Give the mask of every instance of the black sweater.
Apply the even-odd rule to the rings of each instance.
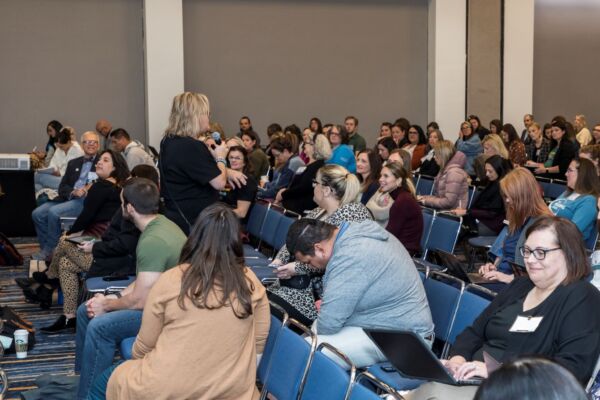
[[[110,221],[121,204],[120,199],[120,188],[108,180],[100,179],[91,186],[84,200],[83,210],[68,233],[70,234],[76,232],[83,231],[91,227],[94,223]]]
[[[313,199],[314,196],[312,184],[313,179],[315,179],[317,172],[324,164],[324,160],[317,160],[307,166],[305,170],[300,174],[295,175],[289,187],[282,195],[282,205],[287,209],[302,215],[305,210],[311,210],[317,207],[317,206]]]
[[[544,317],[535,332],[529,333],[506,332],[508,344],[503,359],[498,361],[504,362],[519,356],[536,354],[547,356],[567,368],[584,384],[589,380],[595,366],[600,350],[600,291],[586,281],[582,280],[565,286],[560,286],[543,302],[536,309],[535,315]],[[473,355],[481,348],[486,339],[485,333],[487,324],[492,316],[525,297],[534,286],[529,278],[516,278],[505,290],[500,293],[475,321],[472,325],[460,334],[451,350],[451,356],[461,355],[467,360],[472,360]]]

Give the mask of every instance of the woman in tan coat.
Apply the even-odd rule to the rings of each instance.
[[[182,251],[180,265],[162,274],[152,289],[145,305],[141,328],[133,347],[133,359],[118,365],[110,377],[106,392],[106,399],[232,399],[259,399],[259,394],[255,386],[257,354],[262,353],[268,333],[270,321],[269,305],[264,287],[252,272],[244,266],[242,244],[239,237],[239,222],[234,213],[224,205],[217,203],[202,211]],[[90,394],[102,396],[96,390],[101,384],[97,381]]]

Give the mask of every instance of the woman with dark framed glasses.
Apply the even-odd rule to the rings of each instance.
[[[484,352],[501,363],[525,355],[539,355],[547,357],[568,369],[584,387],[592,375],[600,350],[600,292],[585,279],[591,272],[590,262],[586,254],[585,245],[577,226],[567,219],[553,216],[541,216],[526,231],[526,241],[518,250],[523,256],[528,276],[516,278],[508,287],[495,298],[470,327],[466,328],[457,338],[450,351],[450,358],[442,362],[457,379],[487,378],[488,372],[483,359]],[[472,398],[478,386],[453,387],[446,385],[428,383],[404,398],[409,399],[428,398],[436,393],[445,393],[439,398],[450,399]]]

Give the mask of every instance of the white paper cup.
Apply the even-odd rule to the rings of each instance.
[[[23,329],[14,331],[14,335],[16,355],[17,359],[22,359],[27,357],[28,341],[28,331]]]

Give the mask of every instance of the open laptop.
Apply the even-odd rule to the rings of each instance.
[[[495,280],[491,280],[484,277],[477,273],[468,273],[463,264],[455,255],[442,250],[437,249],[432,251],[432,257],[437,263],[439,265],[447,268],[447,273],[460,279],[467,283],[471,283],[476,284],[498,282]]]
[[[372,329],[364,329],[366,333],[373,341],[394,367],[403,375],[409,378],[419,379],[438,382],[457,386],[468,385],[479,385],[483,379],[477,378],[461,381],[457,381],[445,367],[420,336],[411,331],[391,331]]]

